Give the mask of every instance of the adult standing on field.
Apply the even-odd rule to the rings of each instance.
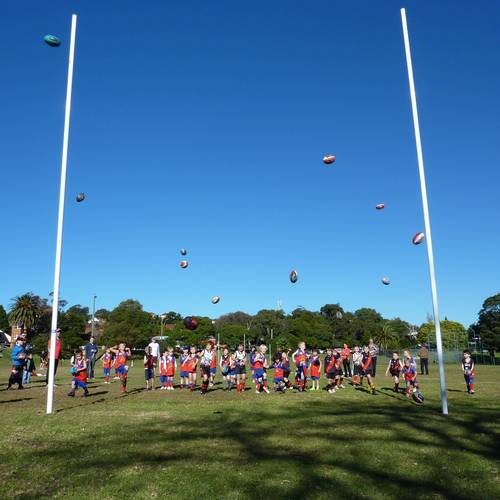
[[[159,362],[160,356],[160,346],[156,339],[156,337],[153,337],[147,347],[150,349],[150,354],[154,360],[154,366],[157,367]]]
[[[54,381],[56,375],[59,361],[61,355],[62,343],[60,339],[61,330],[59,327],[56,331],[56,342],[55,351],[54,374]],[[50,370],[50,357],[51,341],[49,337],[48,346],[49,360],[47,368],[46,385],[48,385],[48,381]]]
[[[429,351],[426,345],[424,343],[420,348],[419,352],[420,362],[421,375],[424,375],[424,371],[425,371],[425,375],[429,375],[428,365],[429,357]]]
[[[91,336],[89,341],[84,347],[85,354],[87,361],[87,375],[88,379],[95,379],[95,370],[96,356],[98,351],[98,347],[95,343],[95,338]]]
[[[377,362],[377,358],[379,351],[379,350],[378,346],[374,343],[373,339],[369,339],[369,342],[368,347],[370,355],[372,359],[372,376],[375,377],[376,373]]]

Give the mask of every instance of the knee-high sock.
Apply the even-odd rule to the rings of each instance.
[[[359,376],[355,375],[354,374],[353,379],[354,384],[357,384],[358,382],[358,377]]]

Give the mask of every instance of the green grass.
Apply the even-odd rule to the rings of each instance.
[[[439,386],[435,367],[431,366],[431,377],[420,377],[420,384],[427,401],[419,406],[390,391],[391,382],[380,373],[377,377],[378,393],[373,396],[364,391],[356,391],[350,386],[334,395],[321,391],[313,393],[259,394],[249,391],[242,395],[215,390],[204,397],[184,392],[144,391],[141,366],[130,371],[128,396],[120,396],[118,383],[103,385],[101,379],[89,386],[93,397],[68,399],[69,377],[67,365],[60,369],[55,403],[57,414],[45,416],[46,392],[39,378],[25,391],[0,391],[0,411],[2,426],[0,437],[0,498],[87,498],[187,498],[247,499],[254,498],[370,498],[428,498],[479,499],[500,498],[499,458],[500,410],[499,367],[477,367],[478,393],[472,397],[466,395],[459,366],[447,366],[447,375],[450,416],[440,415]],[[0,380],[7,381],[8,365],[5,357],[0,363]]]

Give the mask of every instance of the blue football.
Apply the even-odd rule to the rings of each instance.
[[[46,42],[49,46],[56,47],[60,46],[61,43],[59,38],[53,35],[45,35],[44,38],[45,44]]]

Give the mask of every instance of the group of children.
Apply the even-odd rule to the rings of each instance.
[[[146,388],[155,390],[155,377],[159,373],[160,389],[174,391],[174,380],[178,367],[180,378],[179,389],[196,390],[199,373],[201,377],[200,394],[206,394],[209,387],[214,385],[217,366],[221,369],[223,390],[229,391],[235,388],[238,393],[245,392],[247,377],[247,363],[250,369],[251,377],[256,393],[270,393],[268,382],[267,371],[273,369],[273,389],[277,392],[284,392],[291,388],[301,392],[307,391],[307,382],[311,381],[310,391],[319,390],[322,372],[327,380],[326,390],[332,394],[346,387],[343,383],[346,372],[346,346],[342,349],[327,349],[323,362],[318,350],[314,349],[309,353],[304,342],[300,342],[296,351],[290,355],[290,351],[281,351],[275,354],[272,363],[268,363],[267,346],[261,345],[252,349],[248,356],[242,343],[232,354],[227,346],[222,346],[221,354],[218,360],[216,343],[210,339],[202,351],[193,346],[183,348],[177,361],[173,348],[167,348],[159,358],[153,356],[149,347],[145,350],[144,363]],[[395,350],[388,364],[385,374],[393,378],[395,392],[399,392],[400,380],[404,380],[405,387],[404,392],[408,398],[419,391],[416,363],[410,352],[405,349],[402,360]],[[361,350],[357,345],[352,352],[352,383],[355,389],[363,386],[365,377],[371,394],[375,394],[375,384],[376,356],[372,356],[368,345]],[[131,350],[123,344],[106,349],[102,359],[105,383],[110,383],[111,369],[115,368],[115,378],[120,380],[122,393],[126,392],[128,369],[128,361],[131,356]],[[78,388],[84,389],[84,395],[88,395],[87,382],[87,363],[82,349],[76,353],[72,369],[72,389],[68,395],[73,397]],[[462,366],[468,394],[474,394],[474,364],[469,351],[465,351]],[[294,383],[290,381],[291,363],[295,369]]]

